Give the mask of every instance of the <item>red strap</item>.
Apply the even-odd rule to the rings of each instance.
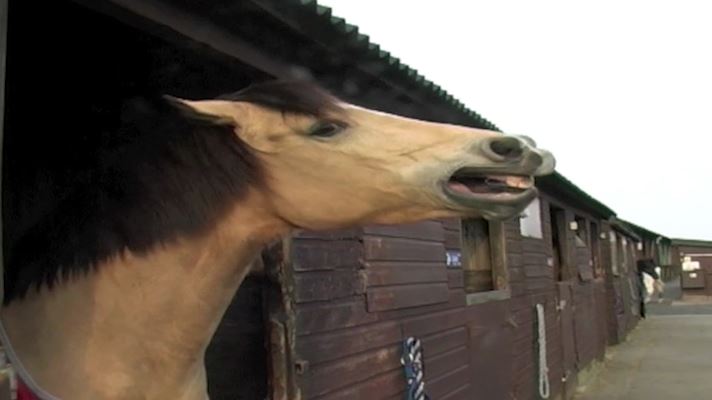
[[[18,376],[17,383],[17,400],[40,400],[24,383]]]

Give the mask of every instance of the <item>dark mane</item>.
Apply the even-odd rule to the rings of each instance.
[[[264,184],[264,174],[255,155],[234,133],[234,127],[209,117],[190,113],[161,97],[134,99],[113,115],[120,121],[106,121],[106,126],[118,126],[107,132],[86,132],[90,135],[103,135],[94,168],[77,177],[62,199],[54,201],[52,207],[24,229],[5,239],[4,304],[23,297],[31,288],[52,287],[63,279],[88,273],[100,263],[126,249],[136,254],[145,254],[157,246],[209,230],[246,192],[247,187]],[[249,87],[239,92],[219,97],[228,100],[251,102],[286,113],[296,113],[320,116],[337,106],[335,99],[326,93],[304,82],[270,82]],[[16,198],[31,198],[31,193],[13,193]],[[4,192],[15,190],[5,182]],[[16,135],[22,132],[7,132]]]

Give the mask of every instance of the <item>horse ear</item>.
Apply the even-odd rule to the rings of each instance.
[[[195,101],[182,99],[167,95],[164,98],[190,116],[196,118],[204,118],[208,117],[218,123],[223,123],[235,126],[240,126],[240,121],[244,120],[246,111],[244,105],[236,102],[223,100],[201,100]]]

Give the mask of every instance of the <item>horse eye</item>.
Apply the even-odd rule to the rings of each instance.
[[[332,137],[338,134],[343,131],[346,127],[345,125],[337,122],[331,121],[322,121],[317,123],[309,129],[309,136],[324,138]]]

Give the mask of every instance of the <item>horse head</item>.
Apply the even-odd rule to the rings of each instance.
[[[268,83],[216,100],[180,101],[198,113],[209,115],[232,124],[235,133],[257,157],[265,175],[264,205],[295,227],[311,229],[328,229],[357,224],[378,223],[399,223],[439,217],[483,217],[489,219],[503,219],[520,213],[537,195],[533,177],[552,173],[555,162],[550,152],[538,148],[529,137],[504,135],[498,132],[407,118],[359,107],[339,100],[318,89],[304,84],[292,85]],[[291,101],[289,113],[279,109],[279,102]]]

